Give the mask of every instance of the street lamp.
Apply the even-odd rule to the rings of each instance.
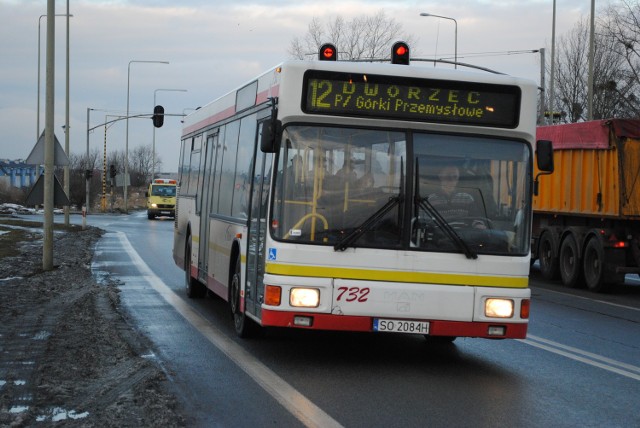
[[[594,75],[594,63],[595,41],[594,37],[595,33],[595,0],[591,0],[590,22],[589,41],[588,66],[587,101],[588,108],[587,121],[593,120],[594,113],[593,110],[593,97]]]
[[[128,185],[127,181],[128,173],[128,148],[129,126],[129,112],[130,90],[130,71],[132,63],[146,63],[167,64],[170,62],[166,61],[151,61],[137,60],[133,60],[128,63],[127,93],[126,125],[125,153],[124,178],[124,202],[125,212],[128,212]]]
[[[458,38],[457,31],[458,25],[457,27],[457,22],[454,18],[437,15],[428,13],[420,13],[420,16],[438,18],[450,20],[454,22],[455,26],[455,43],[454,60],[455,64],[454,66],[457,70],[457,46]]]
[[[552,27],[551,52],[550,80],[549,103],[549,112],[551,120],[551,124],[554,125],[554,115],[553,117],[555,98],[554,100],[555,86],[555,66],[556,58],[555,54],[556,20],[556,0],[553,0]]]
[[[38,22],[38,55],[37,68],[38,66],[37,78],[38,82],[37,83],[37,130],[36,141],[40,136],[40,132],[39,128],[40,124],[40,93],[41,81],[40,77],[41,59],[41,35],[41,21],[43,17],[47,17],[46,13],[45,15],[40,15]],[[61,16],[67,16],[67,14],[55,14],[56,17]],[[73,17],[72,13],[70,16],[68,17]]]
[[[153,129],[152,156],[152,178],[151,176],[152,182],[155,177],[155,156],[156,152],[155,147],[155,131],[156,127],[154,125]],[[163,91],[170,92],[168,91],[179,92],[187,92],[187,90],[185,89],[156,89],[154,92],[154,102],[153,104],[155,109],[156,103],[156,98],[157,92]]]

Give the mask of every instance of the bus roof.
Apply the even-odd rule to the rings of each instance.
[[[193,132],[220,121],[246,109],[266,102],[271,97],[290,97],[286,107],[291,107],[294,111],[286,111],[287,115],[296,111],[301,114],[300,108],[302,89],[301,76],[308,70],[325,70],[331,72],[352,73],[447,81],[472,82],[483,84],[506,85],[517,86],[530,93],[537,91],[537,84],[530,80],[507,75],[484,72],[439,68],[423,65],[399,65],[395,64],[347,61],[286,61],[270,69],[258,77],[218,98],[185,117],[183,128],[183,138]],[[278,109],[282,110],[283,106],[281,102]]]

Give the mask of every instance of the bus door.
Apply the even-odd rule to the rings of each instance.
[[[197,195],[196,210],[200,220],[199,231],[199,251],[198,266],[199,280],[206,284],[207,282],[207,274],[209,270],[209,248],[208,244],[209,240],[209,218],[210,206],[212,198],[213,180],[212,166],[215,165],[215,157],[217,150],[219,138],[219,129],[217,129],[207,136],[202,156],[204,166],[203,170],[203,182],[199,189],[202,189],[201,193]]]
[[[245,311],[261,318],[261,304],[263,300],[264,286],[263,280],[265,265],[265,244],[267,233],[267,210],[269,199],[271,180],[271,173],[273,154],[265,154],[258,149],[256,151],[252,190],[251,206],[249,212],[249,227],[247,243],[245,302]],[[258,135],[262,134],[259,129]]]

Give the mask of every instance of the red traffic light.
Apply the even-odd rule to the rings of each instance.
[[[410,51],[408,45],[404,42],[396,42],[392,48],[392,53],[391,60],[392,64],[409,65],[410,59]]]
[[[337,59],[337,50],[336,48],[333,44],[327,43],[321,46],[319,50],[319,60],[324,61],[336,61]]]

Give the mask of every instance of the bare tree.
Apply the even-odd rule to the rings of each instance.
[[[626,0],[621,0],[615,4],[609,6],[602,24],[604,34],[612,40],[612,48],[621,59],[626,66],[621,68],[621,79],[625,84],[617,85],[614,89],[618,96],[619,104],[626,109],[626,116],[640,118],[640,4],[636,2],[630,2]]]
[[[557,93],[553,95],[557,101],[557,107],[566,113],[566,121],[575,122],[582,118],[586,108],[587,87],[588,39],[588,34],[585,30],[585,21],[581,20],[578,24],[571,29],[569,33],[559,39],[556,80],[555,85]]]
[[[586,120],[587,114],[587,100],[589,36],[589,26],[586,19],[581,19],[566,35],[560,38],[557,61],[557,73],[555,81],[556,92],[554,97],[557,101],[556,110],[560,110],[564,113],[563,120],[567,122],[576,122]],[[624,59],[617,51],[616,46],[618,42],[614,38],[602,31],[602,25],[599,23],[595,36],[593,88],[593,119],[629,117],[629,108],[621,99],[629,96],[633,92],[636,85],[628,75]]]
[[[333,43],[338,51],[338,60],[377,60],[389,58],[391,53],[391,46],[395,41],[402,40],[411,45],[415,38],[411,35],[403,34],[402,25],[392,18],[387,17],[383,10],[373,15],[363,15],[356,17],[349,21],[339,16],[325,25],[319,18],[314,17],[309,25],[307,34],[301,39],[297,37],[292,40],[289,53],[294,59],[308,59],[318,55],[318,51],[321,45],[328,42]]]
[[[152,145],[147,145],[145,146],[138,146],[130,153],[129,158],[130,166],[129,171],[131,175],[131,184],[134,186],[139,186],[146,185],[151,179],[153,163],[153,150]],[[156,156],[155,161],[155,170],[158,170],[162,163],[161,159]]]

